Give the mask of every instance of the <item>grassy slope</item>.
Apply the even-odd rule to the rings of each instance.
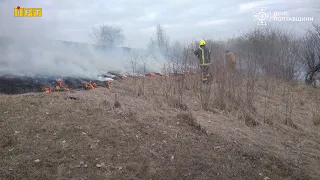
[[[146,82],[146,96],[136,96],[136,89],[129,80],[119,83],[115,83],[111,90],[100,88],[90,91],[82,91],[71,93],[32,94],[8,96],[0,95],[0,179],[177,179],[263,179],[267,176],[271,179],[320,179],[320,158],[320,151],[319,128],[312,124],[310,107],[311,95],[308,89],[296,88],[295,92],[300,105],[295,107],[292,117],[297,129],[283,124],[283,105],[280,94],[274,97],[272,103],[279,105],[271,112],[278,112],[273,119],[272,125],[264,124],[254,127],[249,127],[240,119],[237,111],[232,112],[220,111],[210,112],[201,110],[198,98],[186,96],[185,103],[189,110],[183,111],[172,107],[163,96],[156,93],[152,86]],[[263,96],[259,95],[256,102],[257,112],[262,111]],[[116,93],[121,106],[113,110],[109,108],[114,103]],[[201,125],[201,130],[193,124]],[[160,84],[152,82],[153,86]]]

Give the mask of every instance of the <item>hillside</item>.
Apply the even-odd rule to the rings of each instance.
[[[43,93],[34,93],[19,95],[0,95],[0,179],[161,179],[238,179],[254,180],[261,179],[320,179],[320,131],[317,118],[317,97],[319,90],[296,84],[290,85],[290,98],[286,99],[283,93],[284,87],[289,87],[286,83],[273,81],[273,91],[267,91],[265,81],[259,81],[256,86],[256,95],[254,99],[254,112],[242,113],[247,111],[237,100],[221,102],[220,93],[226,91],[214,82],[212,89],[212,96],[207,98],[209,108],[202,108],[197,85],[191,76],[189,79],[159,77],[153,78],[128,78],[112,84],[111,89],[102,88],[86,91]],[[244,96],[239,84],[235,94],[240,98]],[[177,96],[178,90],[182,96]]]

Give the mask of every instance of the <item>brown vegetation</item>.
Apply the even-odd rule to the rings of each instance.
[[[99,88],[89,91],[66,92],[45,94],[30,94],[9,96],[1,95],[0,143],[0,179],[190,179],[319,179],[320,160],[319,101],[319,90],[296,81],[303,67],[310,62],[319,62],[318,56],[308,57],[318,49],[303,49],[299,40],[290,34],[276,29],[254,29],[240,37],[227,42],[228,49],[235,53],[239,60],[237,71],[232,75],[227,74],[224,58],[225,42],[206,41],[213,54],[212,81],[207,84],[200,83],[198,73],[187,73],[183,75],[151,77],[133,77],[115,83],[112,89]],[[168,39],[160,25],[157,30],[157,38],[153,42],[153,51],[156,46],[163,55],[164,60],[154,58],[165,65],[162,70],[173,73],[192,72],[197,68],[196,60],[192,55],[193,43],[185,47],[175,42],[175,51],[170,51]],[[131,53],[132,71],[136,73],[136,62],[143,57]]]
[[[180,102],[172,98],[166,98],[161,88],[162,84],[154,82],[165,81],[167,77],[145,78],[145,94],[138,96],[136,87],[132,86],[133,79],[129,78],[122,82],[115,83],[112,91],[101,87],[91,91],[66,92],[47,94],[31,94],[7,96],[1,94],[1,150],[0,173],[1,179],[155,179],[240,179],[257,179],[261,178],[280,179],[316,179],[320,176],[319,171],[319,129],[313,124],[312,103],[310,97],[312,93],[319,93],[310,88],[299,85],[292,87],[292,93],[301,98],[292,100],[293,107],[291,119],[297,128],[285,125],[286,117],[286,100],[281,98],[282,86],[276,87],[271,97],[268,114],[265,114],[264,96],[265,86],[263,81],[258,81],[257,94],[253,102],[255,110],[245,111],[244,100],[240,100],[228,98],[224,101],[226,105],[224,109],[219,105],[215,95],[211,96],[208,104],[209,110],[203,110],[201,100],[194,92],[192,83],[185,83],[182,99],[184,110],[175,105]],[[219,84],[213,84],[211,88],[216,89]],[[177,82],[171,86],[181,87]],[[180,81],[172,77],[171,81]],[[264,123],[267,118],[271,123]],[[213,91],[214,95],[220,91]],[[244,82],[243,89],[247,88]],[[306,102],[302,106],[301,101]],[[193,77],[184,77],[188,79]]]

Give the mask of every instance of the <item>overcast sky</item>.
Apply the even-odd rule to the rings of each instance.
[[[256,26],[257,22],[253,22],[253,15],[260,7],[264,7],[269,11],[285,11],[289,12],[289,16],[304,17],[313,17],[315,21],[320,21],[320,14],[319,10],[320,0],[264,0],[260,1],[246,0],[224,0],[222,1],[210,0],[102,0],[0,0],[0,35],[6,35],[34,37],[92,43],[92,40],[89,35],[92,31],[92,26],[103,24],[108,24],[122,27],[126,38],[124,46],[137,47],[142,48],[146,46],[150,37],[154,34],[156,25],[160,24],[164,26],[172,41],[177,40],[184,42],[192,40],[197,40],[203,37],[210,37],[216,39],[223,39],[227,37],[231,37]],[[13,8],[19,5],[21,7],[39,7],[43,8],[43,17],[37,18],[23,17],[13,17]],[[310,22],[288,22],[284,23],[276,22],[274,24],[289,28],[293,28],[297,33],[301,33],[305,29],[310,26]]]

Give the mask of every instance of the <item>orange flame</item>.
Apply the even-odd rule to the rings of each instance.
[[[86,90],[90,90],[96,88],[97,87],[96,83],[89,82],[85,81],[82,82],[85,84],[85,88]]]
[[[52,88],[46,87],[44,89],[43,87],[43,92],[47,92],[46,93],[52,92]]]
[[[52,87],[45,87],[43,88],[43,92],[50,93],[48,92],[63,91],[68,91],[72,90],[65,85],[64,84],[62,79],[60,78],[56,80],[59,84],[58,86]]]
[[[62,79],[60,78],[56,80],[59,84],[59,86],[56,86],[56,90],[59,91],[63,90],[61,91],[68,91],[72,89],[70,89],[65,85],[64,84]]]
[[[66,86],[61,78],[60,78],[55,81],[57,81],[59,85],[58,85],[54,87],[46,87],[42,88],[43,92],[50,93],[48,92],[52,92],[69,91],[73,89],[67,87],[67,84]],[[83,81],[83,82],[85,85],[85,89],[88,90],[94,89],[98,87],[98,85],[96,83],[92,82]],[[107,88],[110,89],[110,85],[111,81],[107,80],[109,81],[106,81],[107,85]]]

